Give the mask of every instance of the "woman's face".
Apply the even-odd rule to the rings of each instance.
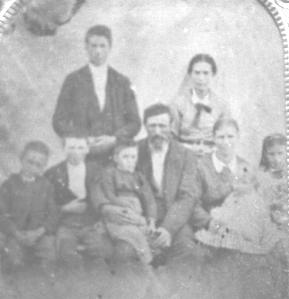
[[[225,125],[223,126],[222,126],[215,132],[214,139],[217,151],[221,154],[226,156],[230,156],[235,154],[239,138],[239,134],[236,128],[232,125]]]
[[[266,156],[269,166],[270,169],[279,170],[283,170],[286,166],[286,150],[285,145],[275,144],[268,148],[267,147]]]
[[[194,64],[191,75],[191,79],[193,84],[194,89],[195,89],[202,92],[206,92],[209,90],[211,82],[213,75],[212,68],[210,64],[206,62],[198,62]]]

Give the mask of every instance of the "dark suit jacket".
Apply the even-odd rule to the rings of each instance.
[[[170,144],[168,153],[165,161],[165,165],[163,183],[163,191],[162,196],[156,196],[158,215],[158,220],[161,226],[167,229],[173,236],[182,228],[186,225],[196,205],[199,201],[200,195],[200,188],[197,174],[196,159],[192,152],[187,149],[177,142],[172,140]],[[139,142],[139,156],[138,169],[143,172],[151,184],[154,190],[156,191],[155,185],[152,178],[152,165],[150,152],[147,139],[145,139]]]
[[[65,80],[60,93],[53,118],[53,127],[55,131],[59,136],[63,137],[76,134],[84,136],[90,136],[111,135],[115,136],[119,139],[130,139],[134,137],[140,129],[141,124],[138,112],[138,109],[134,93],[131,88],[129,80],[124,76],[112,68],[108,67],[108,75],[106,89],[106,98],[104,110],[100,112],[97,96],[95,92],[91,73],[88,66],[85,66],[80,69],[68,75]]]
[[[208,154],[198,160],[198,174],[201,185],[201,192],[200,203],[194,210],[190,222],[194,229],[204,228],[208,226],[211,219],[210,212],[212,208],[222,205],[225,199],[229,196],[233,189],[234,176],[231,172],[225,173],[218,173],[215,168],[212,158],[212,154]],[[250,165],[242,158],[237,156],[237,171],[240,175],[244,169],[252,171]]]
[[[54,196],[53,186],[50,183],[45,177],[40,177],[35,180],[35,182],[24,182],[19,174],[13,174],[4,182],[0,189],[0,228],[5,234],[10,235],[10,234],[14,235],[16,230],[33,230],[44,226],[47,232],[52,233],[55,231],[58,217],[56,206],[53,200]]]
[[[54,187],[55,193],[55,201],[58,206],[64,205],[77,197],[69,188],[69,180],[66,160],[48,169],[45,175],[47,177]],[[92,211],[91,207],[90,192],[90,187],[93,183],[93,181],[97,179],[101,172],[100,167],[96,167],[95,164],[87,162],[86,165],[86,185],[87,195],[86,202],[88,205],[87,212],[82,215],[69,215],[61,219],[62,224],[73,224],[73,222],[81,222],[83,225],[92,223],[95,215]]]

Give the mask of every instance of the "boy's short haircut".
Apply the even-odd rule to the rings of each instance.
[[[151,117],[163,114],[168,114],[171,120],[172,120],[172,114],[171,110],[169,106],[161,103],[157,103],[150,106],[145,109],[144,114],[143,121],[145,125],[149,117]]]
[[[35,140],[28,142],[25,146],[21,153],[20,158],[23,159],[26,154],[31,151],[40,153],[41,154],[47,157],[49,157],[50,153],[49,147],[43,142],[38,140]]]
[[[104,25],[96,25],[90,28],[89,28],[85,36],[85,40],[86,44],[88,42],[90,37],[93,36],[100,36],[104,37],[108,40],[110,47],[112,44],[112,36],[111,29],[108,27]]]
[[[133,141],[135,140],[132,140],[128,141],[118,142],[115,146],[114,151],[114,155],[118,155],[122,150],[129,148],[136,148],[138,147],[137,142]]]

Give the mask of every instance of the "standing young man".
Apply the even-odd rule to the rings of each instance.
[[[57,103],[53,119],[53,127],[55,131],[60,137],[64,137],[74,135],[81,135],[88,138],[90,146],[90,153],[100,161],[106,161],[110,155],[111,151],[117,140],[124,140],[133,138],[139,131],[141,125],[135,95],[131,87],[129,79],[115,70],[108,64],[108,60],[112,45],[112,39],[111,30],[107,27],[103,25],[96,25],[87,31],[85,39],[85,45],[89,61],[87,65],[67,76],[63,84]]]

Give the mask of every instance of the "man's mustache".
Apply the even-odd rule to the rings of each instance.
[[[158,141],[166,141],[168,138],[165,136],[159,135],[155,135],[151,137],[151,141],[153,142]]]

